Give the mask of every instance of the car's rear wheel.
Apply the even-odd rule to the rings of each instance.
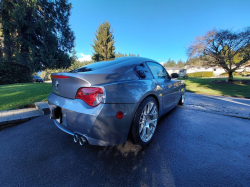
[[[150,143],[153,137],[158,121],[158,105],[156,101],[153,97],[149,97],[142,101],[142,102],[138,108],[136,113],[134,117],[131,129],[131,138],[134,143],[139,144],[143,146],[145,146]]]
[[[185,101],[185,87],[181,95],[181,97],[178,104],[181,105],[183,105]]]

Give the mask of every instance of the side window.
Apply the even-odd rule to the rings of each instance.
[[[168,78],[168,75],[164,67],[159,64],[152,62],[147,62],[147,64],[149,67],[155,79],[163,79]]]
[[[136,66],[134,69],[135,74],[141,79],[152,79],[153,77],[148,67],[145,63],[143,63],[141,64]]]

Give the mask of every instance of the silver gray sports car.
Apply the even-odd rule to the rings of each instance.
[[[94,63],[77,69],[67,73],[56,73],[52,74],[52,91],[48,98],[48,102],[51,110],[51,118],[60,129],[74,136],[74,141],[82,144],[86,142],[93,145],[107,146],[125,143],[129,136],[134,143],[144,146],[151,141],[156,129],[159,118],[175,107],[178,103],[183,105],[185,97],[185,84],[181,81],[171,79],[164,67],[156,61],[150,59],[138,57],[121,57],[113,60]]]

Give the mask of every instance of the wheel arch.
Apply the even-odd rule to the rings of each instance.
[[[160,103],[158,97],[154,94],[150,93],[152,94],[145,95],[147,96],[142,97],[142,100],[141,98],[139,102],[141,103],[138,104],[136,109],[132,120],[130,125],[130,129],[128,135],[127,134],[127,139],[129,139],[131,133],[133,121],[134,121],[134,118],[138,110],[138,109],[143,101],[149,97],[153,97],[156,101],[158,106],[158,113],[160,114]],[[160,117],[160,115],[158,116]]]

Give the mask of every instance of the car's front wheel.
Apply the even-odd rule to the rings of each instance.
[[[142,102],[138,108],[136,113],[134,117],[131,129],[131,137],[133,142],[140,145],[145,146],[150,143],[155,132],[158,121],[158,105],[156,101],[153,97],[149,97],[142,101]]]

